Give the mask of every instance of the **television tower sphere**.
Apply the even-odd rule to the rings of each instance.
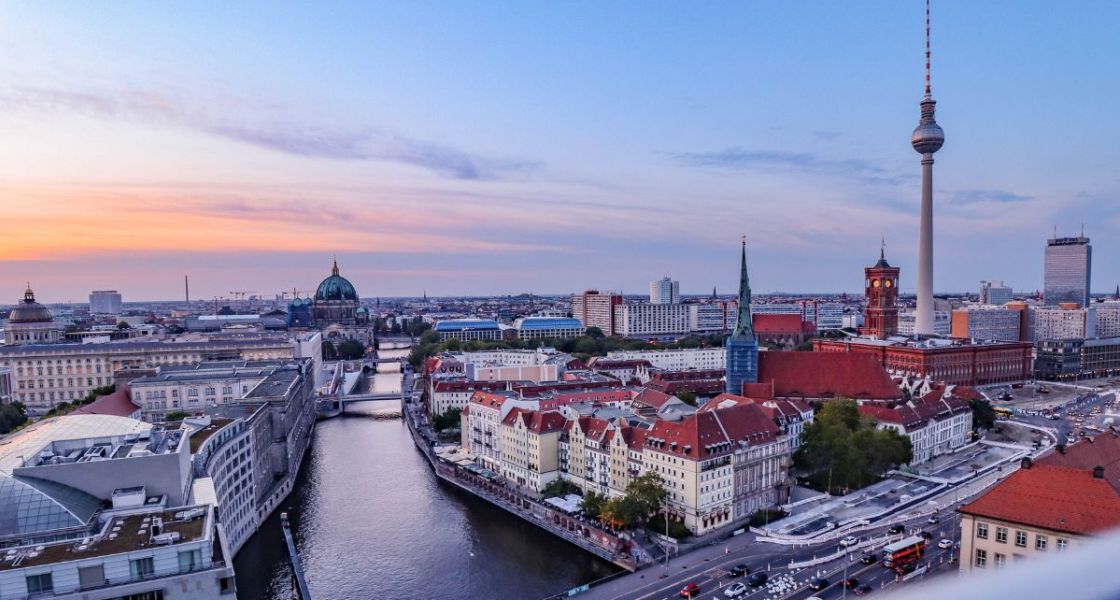
[[[936,103],[931,97],[927,96],[920,102],[921,110],[921,117],[920,122],[913,132],[911,142],[915,151],[921,154],[932,154],[941,148],[944,142],[944,130],[935,122],[934,111]]]

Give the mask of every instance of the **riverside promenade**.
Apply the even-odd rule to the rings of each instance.
[[[436,439],[434,433],[423,422],[424,416],[415,404],[406,404],[403,415],[416,446],[427,459],[435,474],[445,482],[487,501],[581,548],[630,572],[636,571],[642,565],[632,557],[630,550],[635,545],[629,540],[559,511],[550,508],[505,486],[504,482],[496,478],[489,479],[440,459],[433,450]]]

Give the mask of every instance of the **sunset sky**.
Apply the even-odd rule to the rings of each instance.
[[[181,298],[183,276],[189,274],[194,297],[312,288],[328,273],[332,254],[363,296],[570,292],[592,286],[638,293],[664,274],[680,280],[683,293],[734,289],[739,236],[749,236],[753,283],[758,291],[860,291],[863,267],[875,260],[884,236],[889,260],[901,266],[903,292],[915,289],[920,158],[908,145],[922,91],[924,6],[921,1],[775,2],[394,2],[390,3],[30,2],[0,4],[0,303],[15,302],[29,280],[43,301],[83,301],[91,289],[117,288],[127,301]],[[1116,106],[1120,91],[1120,2],[934,0],[933,86],[947,140],[935,166],[935,289],[974,290],[981,279],[1002,279],[1019,291],[1041,287],[1044,238],[1086,230],[1094,245],[1093,290],[1112,290],[1120,280],[1120,126]]]

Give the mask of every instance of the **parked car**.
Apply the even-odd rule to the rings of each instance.
[[[733,584],[724,591],[724,596],[728,598],[736,598],[745,594],[748,592],[747,586],[740,582]]]
[[[899,534],[903,533],[905,529],[902,524],[895,524],[888,529],[888,533],[893,535],[895,534]]]
[[[700,593],[700,588],[695,582],[691,582],[681,589],[679,593],[679,597],[684,598],[692,598]]]
[[[734,577],[741,577],[746,575],[750,573],[750,570],[748,566],[744,564],[737,564],[730,568],[728,572],[729,576]]]
[[[840,540],[840,547],[848,547],[853,546],[858,544],[858,539],[852,536],[848,536]]]
[[[756,572],[748,578],[748,583],[752,588],[756,588],[766,584],[768,577],[767,573],[763,572]]]
[[[927,523],[930,524],[936,524],[940,521],[938,515],[934,514],[927,519]]]
[[[870,593],[873,589],[871,585],[867,584],[862,584],[855,589],[854,592],[857,596],[861,596]]]
[[[948,549],[954,547],[954,542],[950,539],[941,539],[938,544],[938,548],[943,549]]]
[[[861,564],[866,565],[870,565],[875,564],[879,560],[877,556],[873,554],[864,554],[860,560]]]
[[[812,580],[809,584],[809,588],[815,591],[819,591],[823,590],[829,586],[829,581],[825,578],[817,578]]]

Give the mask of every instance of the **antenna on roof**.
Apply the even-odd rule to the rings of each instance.
[[[925,54],[926,58],[925,71],[926,69],[925,80],[925,97],[931,97],[931,61],[930,38],[930,0],[926,0],[926,49]]]

